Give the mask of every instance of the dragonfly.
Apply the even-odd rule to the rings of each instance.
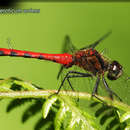
[[[114,60],[113,61],[107,58],[95,49],[98,44],[100,43],[111,34],[111,31],[107,33],[98,40],[91,44],[84,47],[80,49],[77,49],[71,42],[69,46],[70,52],[72,52],[72,54],[68,53],[56,54],[52,54],[36,52],[21,50],[2,48],[0,48],[0,56],[8,56],[19,57],[30,58],[34,58],[42,60],[46,60],[54,62],[62,65],[57,77],[58,79],[65,67],[67,69],[72,67],[73,66],[77,66],[85,71],[84,73],[82,72],[77,71],[73,70],[67,72],[62,81],[57,92],[55,93],[57,94],[59,93],[66,80],[73,91],[74,91],[74,89],[69,79],[72,78],[76,78],[87,77],[85,78],[92,77],[96,77],[96,82],[93,89],[92,93],[92,97],[94,97],[99,98],[96,96],[98,93],[98,88],[101,81],[109,94],[110,98],[113,99],[113,96],[116,96],[121,102],[122,100],[108,85],[105,78],[105,74],[107,74],[107,79],[112,80],[116,80],[121,77],[123,72],[123,68],[121,64],[118,61]],[[69,40],[69,37],[66,38]],[[74,53],[73,50],[76,50]]]

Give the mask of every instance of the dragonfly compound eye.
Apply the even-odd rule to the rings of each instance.
[[[113,62],[109,65],[108,70],[107,78],[110,80],[115,80],[119,78],[122,74],[122,66],[116,61],[111,61]]]

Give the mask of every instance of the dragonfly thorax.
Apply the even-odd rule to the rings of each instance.
[[[81,50],[75,53],[73,57],[74,61],[74,64],[77,65],[85,70],[90,72],[95,75],[98,74],[103,74],[105,70],[106,71],[108,67],[108,62],[105,60],[104,59],[101,55],[100,53],[93,49],[88,49],[86,50]]]

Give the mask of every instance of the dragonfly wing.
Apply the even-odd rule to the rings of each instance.
[[[108,32],[98,40],[96,41],[92,44],[86,46],[80,49],[81,50],[88,49],[89,48],[93,48],[93,49],[102,41],[109,36],[112,32],[113,31],[110,31]]]
[[[69,35],[66,35],[64,41],[62,49],[62,53],[67,53],[71,54],[75,52],[77,50],[75,46],[73,45]],[[61,74],[64,69],[64,66],[62,65],[59,70],[57,77],[58,80]]]
[[[62,51],[62,53],[72,53],[76,51],[77,50],[75,46],[73,45],[69,35],[66,35],[64,41]]]
[[[64,68],[63,64],[62,67],[61,65],[59,71],[57,75],[57,78],[58,80]]]

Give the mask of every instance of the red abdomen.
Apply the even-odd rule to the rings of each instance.
[[[72,55],[66,53],[62,54],[51,54],[43,53],[35,52],[27,51],[12,49],[0,48],[0,56],[14,56],[28,58],[35,58],[43,60],[47,60],[52,61],[57,63],[62,64],[69,67],[69,66],[72,62]]]

